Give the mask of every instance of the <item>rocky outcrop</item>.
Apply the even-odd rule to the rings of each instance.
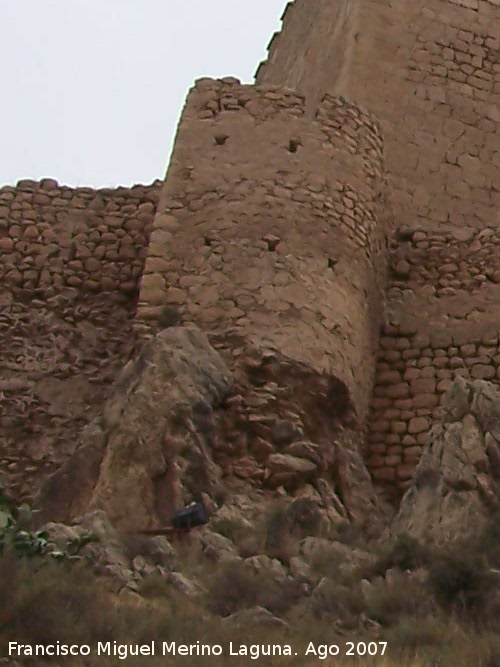
[[[211,340],[196,328],[170,327],[160,332],[143,347],[139,355],[124,367],[103,407],[102,416],[94,420],[83,431],[75,450],[65,464],[47,480],[37,501],[45,520],[65,521],[97,508],[104,509],[111,520],[121,530],[146,530],[168,526],[175,511],[189,502],[204,500],[213,511],[224,502],[238,508],[237,497],[287,495],[291,500],[308,499],[331,533],[340,523],[373,524],[381,516],[369,474],[360,455],[360,433],[339,383],[277,354],[259,355],[258,351]]]
[[[144,529],[167,523],[176,508],[189,500],[201,498],[204,493],[215,494],[218,472],[211,455],[213,433],[212,410],[228,391],[231,376],[222,358],[209,344],[205,335],[195,329],[172,328],[164,330],[145,346],[138,357],[126,365],[116,382],[112,394],[104,407],[103,415],[85,430],[73,456],[48,481],[37,500],[44,513],[53,519],[64,520],[90,509],[103,508],[116,526],[122,529]]]
[[[172,548],[167,540],[161,537],[144,538],[139,546],[140,556],[135,553],[100,509],[75,519],[70,525],[50,521],[41,528],[45,539],[43,553],[47,557],[72,560],[84,560],[90,564],[96,573],[109,579],[117,590],[124,587],[137,591],[138,583],[144,576],[155,574],[166,578],[172,566],[174,554]]]
[[[405,532],[422,541],[435,544],[445,544],[464,538],[472,538],[480,533],[491,513],[500,508],[500,388],[484,380],[468,381],[458,377],[448,392],[444,402],[442,423],[432,427],[412,485],[404,497],[393,526],[393,533]]]

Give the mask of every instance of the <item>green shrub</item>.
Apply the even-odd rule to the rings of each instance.
[[[429,583],[437,601],[446,609],[456,611],[478,612],[488,599],[492,589],[497,583],[481,555],[464,550],[460,551],[456,550],[452,555],[441,555],[429,569]]]
[[[435,616],[430,615],[417,621],[414,616],[404,615],[397,619],[385,636],[390,646],[394,649],[408,649],[413,651],[418,648],[430,646],[440,646],[443,642],[446,630],[446,625],[444,621]]]
[[[373,582],[366,596],[366,612],[368,616],[385,626],[390,626],[398,622],[401,617],[412,617],[415,623],[419,623],[421,619],[433,614],[435,610],[435,605],[431,595],[426,586],[420,581],[413,579],[402,573],[395,572],[388,581],[382,578]]]
[[[0,481],[0,553],[5,551],[14,553],[19,556],[31,556],[39,554],[43,552],[47,544],[47,534],[43,532],[32,532],[28,530],[30,524],[32,519],[32,512],[29,506],[25,504],[17,506],[7,498],[2,484]]]
[[[485,527],[480,537],[479,550],[487,559],[491,567],[500,568],[500,511],[492,515]]]

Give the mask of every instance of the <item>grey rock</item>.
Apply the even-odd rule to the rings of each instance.
[[[132,568],[136,574],[142,577],[147,577],[158,573],[158,567],[152,564],[145,559],[144,556],[138,555],[133,559],[132,564]]]
[[[175,556],[175,550],[166,537],[158,535],[150,538],[144,544],[143,549],[143,553],[147,560],[155,565],[169,568]]]
[[[209,532],[201,537],[202,548],[205,554],[214,561],[223,562],[238,558],[238,554],[235,546],[230,539],[217,533]]]
[[[199,585],[186,577],[186,576],[179,572],[171,572],[168,576],[168,583],[170,584],[177,590],[184,595],[191,598],[195,598],[201,594],[202,590]]]
[[[485,444],[491,470],[494,477],[498,480],[500,480],[500,443],[493,437],[491,433],[487,432],[485,435]]]
[[[81,444],[59,474],[45,485],[38,504],[56,511],[58,507],[69,507],[64,520],[75,517],[75,509],[80,513],[97,508],[104,509],[117,528],[130,531],[166,525],[177,508],[206,493],[210,496],[217,486],[219,471],[212,458],[211,445],[214,435],[213,408],[221,402],[231,384],[231,375],[222,357],[211,347],[205,334],[195,328],[171,327],[160,332],[144,346],[137,358],[127,364],[114,384],[111,395],[104,406],[99,433],[95,433],[85,445]],[[78,481],[83,465],[85,484]],[[91,449],[91,465],[84,464]]]
[[[302,558],[298,557],[291,557],[289,565],[290,573],[295,580],[301,582],[310,583],[313,578],[313,574],[311,568]]]
[[[266,463],[267,466],[272,473],[279,473],[286,472],[297,473],[301,475],[307,475],[313,473],[317,470],[316,464],[309,460],[286,454],[273,453],[269,456]]]
[[[496,454],[494,430],[500,430],[500,393],[495,385],[479,380],[471,382],[458,377],[446,395],[443,423],[431,429],[427,443],[416,471],[413,483],[403,498],[397,515],[392,526],[392,533],[406,532],[418,540],[439,545],[448,543],[461,538],[473,539],[479,535],[491,510],[499,507],[497,483],[492,463]]]
[[[309,441],[302,440],[293,443],[287,446],[284,451],[285,454],[289,454],[293,456],[308,460],[320,467],[322,466],[325,457],[323,449],[320,445]],[[333,463],[333,456],[332,461]]]
[[[287,569],[282,565],[280,561],[275,558],[271,558],[265,555],[259,555],[247,558],[243,561],[256,572],[259,573],[263,572],[267,573],[276,581],[280,583],[285,581],[288,577]]]
[[[239,611],[230,615],[223,619],[224,622],[235,626],[252,627],[256,625],[274,627],[282,629],[287,629],[289,626],[284,620],[278,617],[265,608],[258,606],[255,607]]]
[[[301,429],[295,424],[288,420],[278,420],[274,425],[272,429],[272,437],[275,443],[280,445],[287,444],[301,437],[302,433]]]
[[[470,410],[470,385],[465,379],[458,376],[446,394],[445,397],[442,410],[443,414],[443,423],[460,421]]]

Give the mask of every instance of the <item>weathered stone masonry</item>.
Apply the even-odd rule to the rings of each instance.
[[[127,360],[133,347],[132,319],[136,304],[138,279],[142,272],[160,185],[96,190],[61,186],[51,178],[40,182],[22,181],[15,187],[0,188],[0,326],[1,350],[0,377],[0,474],[5,474],[10,489],[19,498],[31,498],[40,480],[66,460],[83,428],[100,411],[118,371]]]
[[[177,305],[184,322],[194,322],[205,330],[238,332],[253,349],[272,349],[321,373],[336,377],[346,385],[361,422],[365,420],[374,370],[374,352],[378,336],[385,272],[386,233],[382,216],[386,208],[381,132],[374,118],[364,110],[341,99],[326,94],[313,120],[306,119],[304,98],[293,91],[277,87],[245,86],[234,80],[200,80],[191,92],[180,124],[173,156],[154,224],[140,295],[138,318],[156,320],[165,304]]]
[[[366,457],[375,479],[395,498],[408,485],[431,423],[440,416],[443,394],[456,374],[500,382],[500,259],[498,230],[500,203],[500,0],[297,0],[286,5],[282,30],[272,38],[267,60],[258,67],[255,86],[244,86],[233,79],[199,81],[188,97],[165,184],[96,191],[61,187],[50,179],[0,189],[0,281],[16,290],[50,300],[62,292],[86,297],[125,294],[132,310],[140,287],[137,330],[151,329],[168,309],[212,332],[233,331],[257,350],[275,349],[320,376],[335,376],[347,390],[361,427],[367,424]]]
[[[408,485],[431,421],[439,417],[443,391],[457,373],[496,380],[499,361],[496,332],[500,329],[498,275],[499,256],[497,234],[500,205],[500,110],[500,6],[497,0],[406,0],[396,3],[385,0],[353,0],[346,2],[296,0],[284,11],[282,31],[271,40],[268,59],[258,68],[257,83],[293,85],[317,99],[326,89],[362,103],[380,119],[384,132],[386,166],[392,193],[396,228],[400,229],[391,253],[392,276],[386,296],[386,323],[381,340],[370,423],[369,462],[375,478],[397,493]],[[336,15],[329,39],[318,39],[324,29]]]
[[[58,185],[52,178],[40,182],[22,181],[15,187],[6,186],[0,189],[0,281],[12,287],[44,297],[49,297],[67,288],[72,288],[84,294],[118,291],[132,295],[136,293],[138,280],[142,272],[152,222],[156,209],[159,190],[159,182],[150,186],[94,190],[90,188],[72,188]]]

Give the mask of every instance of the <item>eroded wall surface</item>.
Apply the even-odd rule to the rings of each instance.
[[[381,133],[375,118],[365,110],[334,96],[325,96],[312,121],[307,118],[304,96],[276,86],[245,86],[233,79],[215,80],[200,80],[190,94],[181,121],[171,163],[153,227],[140,294],[138,317],[154,323],[166,305],[177,307],[184,323],[193,322],[208,331],[233,331],[258,350],[272,349],[321,373],[338,377],[347,387],[362,422],[366,415],[373,375],[385,275],[385,256],[388,227]]]
[[[132,322],[136,304],[138,279],[142,272],[159,190],[158,185],[96,190],[61,186],[51,178],[40,182],[22,181],[15,186],[0,188],[0,326],[1,348],[0,373],[0,471],[17,499],[31,499],[41,480],[60,465],[73,450],[84,427],[101,411],[115,377],[132,352],[134,345]]]
[[[478,228],[498,223],[500,196],[498,173],[500,161],[500,109],[500,6],[497,0],[366,0],[336,2],[325,0],[295,0],[284,14],[282,31],[270,43],[268,60],[257,71],[257,82],[297,86],[315,100],[327,92],[340,94],[366,107],[381,120],[384,131],[387,169],[394,192],[396,222],[401,225],[417,225],[433,230],[457,225]]]

